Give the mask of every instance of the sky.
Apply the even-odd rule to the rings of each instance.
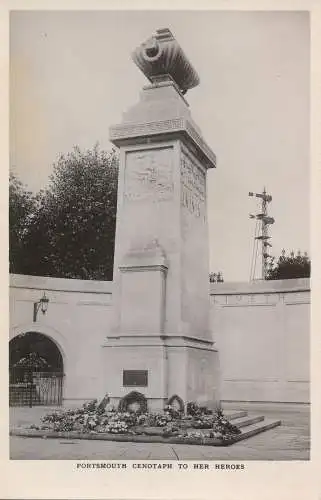
[[[200,85],[185,94],[194,120],[201,129],[205,139],[217,156],[217,168],[208,172],[208,204],[210,271],[222,271],[225,281],[249,281],[255,223],[248,216],[258,209],[257,200],[248,197],[248,191],[260,192],[264,186],[273,198],[268,211],[276,220],[270,231],[273,255],[279,256],[282,249],[310,251],[309,218],[309,140],[309,96],[310,80],[309,14],[305,12],[192,11],[10,11],[10,167],[33,192],[46,186],[53,164],[61,153],[68,153],[75,145],[90,149],[97,141],[104,150],[112,147],[108,139],[109,126],[120,123],[124,112],[138,101],[140,90],[148,81],[131,60],[131,51],[152,35],[156,29],[166,27],[171,30],[200,76]]]

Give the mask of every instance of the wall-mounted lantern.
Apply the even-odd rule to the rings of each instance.
[[[49,300],[45,294],[45,292],[44,292],[42,297],[39,301],[34,303],[33,306],[33,322],[36,322],[37,320],[37,315],[40,308],[42,312],[44,315],[47,311]]]

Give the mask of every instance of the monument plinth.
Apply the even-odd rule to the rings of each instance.
[[[106,387],[114,403],[133,390],[146,395],[150,409],[161,409],[168,398],[176,394],[185,401],[213,401],[218,399],[218,358],[209,327],[209,296],[208,235],[206,205],[206,170],[215,166],[215,156],[204,140],[192,118],[184,94],[199,83],[197,74],[169,30],[158,30],[155,36],[133,52],[133,60],[144,73],[151,83],[142,90],[139,102],[123,115],[122,124],[110,128],[110,139],[120,150],[120,163],[114,268],[114,323],[105,345]],[[126,376],[130,371],[132,378]]]

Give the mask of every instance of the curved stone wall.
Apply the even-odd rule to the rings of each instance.
[[[16,275],[10,275],[10,339],[18,334],[34,331],[47,335],[57,344],[63,356],[65,373],[63,397],[66,403],[71,404],[101,396],[107,391],[106,381],[103,380],[102,351],[101,346],[104,342],[109,329],[112,298],[112,283]],[[49,300],[47,313],[43,315],[39,310],[36,323],[33,323],[33,303],[41,298],[44,290]]]
[[[222,399],[236,401],[260,401],[309,402],[310,356],[310,279],[295,279],[248,283],[228,283],[211,285],[211,318],[212,330],[219,352],[220,358]]]
[[[211,326],[214,339],[219,350],[221,374],[221,396],[222,400],[256,401],[309,402],[310,281],[304,280],[294,280],[245,283],[228,283],[212,284],[210,291],[211,313]],[[35,331],[47,335],[57,344],[63,356],[65,371],[64,399],[68,404],[103,396],[108,390],[108,381],[104,379],[102,347],[110,328],[113,283],[15,275],[10,275],[10,339],[21,333]],[[38,313],[37,322],[33,323],[33,303],[41,298],[44,290],[49,299],[47,314]]]

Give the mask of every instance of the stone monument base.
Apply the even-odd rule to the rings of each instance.
[[[104,346],[105,384],[108,389],[111,404],[117,407],[122,398],[132,392],[137,392],[146,397],[149,411],[161,411],[172,396],[177,396],[185,403],[193,401],[201,405],[214,406],[219,403],[219,388],[216,384],[219,379],[218,353],[211,342],[189,337],[144,335],[126,335],[128,336],[110,337]]]

